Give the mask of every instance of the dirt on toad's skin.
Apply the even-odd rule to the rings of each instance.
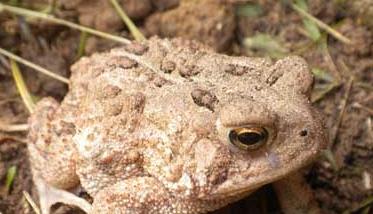
[[[311,14],[333,27],[353,41],[353,45],[347,45],[328,35],[328,52],[308,38],[304,29],[302,17],[281,1],[260,0],[255,2],[244,0],[222,0],[213,5],[210,0],[182,2],[178,0],[123,0],[118,1],[147,37],[156,34],[160,36],[183,36],[190,39],[195,39],[210,45],[220,52],[237,55],[258,56],[267,56],[267,53],[257,49],[249,49],[243,45],[244,39],[262,33],[270,35],[280,43],[289,54],[298,54],[305,58],[312,69],[327,71],[327,81],[316,77],[315,92],[331,79],[339,84],[314,104],[325,114],[326,126],[329,132],[334,163],[321,156],[305,175],[315,194],[317,200],[325,213],[339,213],[359,206],[364,200],[373,195],[373,139],[372,120],[373,98],[372,88],[373,78],[373,25],[370,17],[373,17],[373,5],[369,0],[346,1],[324,1],[320,0],[308,1],[308,7]],[[69,76],[69,68],[77,57],[80,36],[79,32],[63,27],[34,20],[17,19],[9,14],[0,13],[0,46],[64,76]],[[22,191],[28,191],[36,200],[37,196],[32,184],[25,145],[26,133],[0,133],[0,213],[34,213],[22,196]],[[89,1],[85,0],[64,0],[58,2],[56,16],[102,30],[130,37],[124,25],[116,15],[108,2],[101,4],[102,0]],[[9,124],[26,123],[28,113],[17,92],[9,71],[9,64],[5,57],[0,56],[0,122]],[[269,185],[249,197],[214,213],[243,213],[248,211],[258,213],[278,213],[279,209],[273,192]],[[65,85],[35,72],[27,67],[21,66],[28,87],[36,99],[51,95],[61,101],[67,89]],[[85,53],[89,55],[97,51],[105,51],[119,44],[90,36],[86,42]],[[17,173],[9,194],[4,192],[6,173],[10,166],[17,166]],[[40,5],[47,4],[48,0],[23,0],[24,6],[40,10]],[[236,9],[245,7],[245,3],[260,9],[258,13],[235,13]],[[75,209],[62,206],[53,213],[76,213]],[[353,78],[351,89],[349,84]],[[339,116],[344,111],[343,117]]]

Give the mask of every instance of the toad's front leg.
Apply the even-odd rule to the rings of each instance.
[[[137,177],[121,181],[111,186],[105,188],[98,192],[94,198],[93,209],[93,213],[97,214],[112,213],[120,214],[125,213],[139,214],[146,213],[171,213],[172,207],[178,205],[175,203],[173,204],[169,202],[172,200],[167,190],[156,180],[150,177]]]
[[[40,205],[42,213],[47,214],[51,206],[58,202],[77,206],[86,211],[90,210],[91,205],[84,200],[65,190],[73,188],[79,185],[79,179],[75,171],[76,153],[71,140],[74,130],[74,125],[69,122],[69,116],[62,113],[60,106],[54,99],[46,98],[39,102],[29,121],[30,128],[28,137],[29,141],[28,146],[29,153],[34,182],[39,193]]]
[[[286,214],[320,214],[321,211],[317,203],[314,199],[313,193],[310,188],[305,181],[301,173],[296,172],[281,180],[277,181],[273,184],[283,212]]]
[[[176,192],[169,192],[167,188],[155,178],[149,177],[136,177],[127,179],[105,188],[100,191],[94,196],[93,211],[94,214],[104,214],[108,213],[123,214],[184,214],[193,214],[206,213],[221,207],[226,204],[219,201],[206,201],[192,196],[182,197]]]

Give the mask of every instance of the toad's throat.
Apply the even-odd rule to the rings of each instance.
[[[268,184],[281,179],[293,172],[296,171],[306,165],[313,160],[314,156],[309,156],[306,160],[302,160],[302,161],[294,159],[294,165],[291,169],[283,170],[281,169],[272,171],[269,173],[264,173],[261,175],[259,175],[255,178],[250,179],[246,179],[241,177],[238,177],[236,181],[239,180],[236,184],[232,185],[220,186],[214,191],[210,193],[208,197],[212,198],[233,197],[239,195],[247,195],[264,185]]]

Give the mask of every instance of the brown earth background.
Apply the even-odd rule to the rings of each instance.
[[[216,51],[231,55],[239,55],[277,59],[289,55],[300,55],[306,59],[316,79],[311,101],[324,113],[330,139],[329,152],[320,156],[315,164],[307,169],[304,174],[313,191],[320,206],[325,213],[373,213],[373,132],[372,127],[373,103],[373,0],[332,0],[328,1],[316,0],[279,1],[259,0],[119,0],[121,6],[144,34],[148,38],[154,35],[162,37],[181,37],[198,40],[213,47]],[[22,57],[68,78],[70,66],[82,55],[90,55],[95,52],[107,50],[120,44],[104,39],[84,35],[78,31],[62,26],[35,19],[16,16],[0,11],[0,47],[13,52]],[[32,183],[26,149],[26,133],[12,133],[0,132],[0,213],[34,213],[22,194],[27,190],[36,200],[37,196]],[[49,11],[57,17],[107,32],[132,39],[130,34],[108,0],[62,0],[58,1],[38,0],[0,0],[0,3],[16,5],[38,11]],[[0,55],[0,120],[2,124],[21,124],[27,122],[28,113],[19,95],[12,77],[8,59]],[[216,213],[281,213],[270,184],[249,197]],[[61,101],[67,89],[64,84],[38,73],[27,67],[20,65],[21,69],[29,89],[36,100],[46,96],[52,96]],[[336,38],[293,9],[292,4],[298,5],[325,24],[339,32],[352,42],[347,42]],[[77,209],[72,207],[56,205],[53,213],[80,213]],[[6,189],[6,178],[10,170],[15,167],[16,173],[10,189]]]

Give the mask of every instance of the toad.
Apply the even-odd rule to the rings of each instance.
[[[51,98],[45,98],[40,101],[29,120],[29,142],[28,146],[34,179],[39,192],[42,211],[47,214],[51,203],[60,202],[75,204],[90,213],[204,213],[212,211],[245,197],[263,185],[274,182],[285,212],[299,211],[310,212],[308,196],[303,195],[300,201],[294,190],[305,188],[294,173],[314,160],[326,143],[324,130],[319,113],[312,107],[309,98],[313,79],[304,60],[298,57],[288,57],[273,63],[267,59],[229,56],[218,54],[197,42],[179,39],[163,39],[153,38],[142,43],[134,43],[102,53],[83,58],[73,66],[68,93],[61,104]],[[92,205],[70,192],[79,185],[94,199]]]

